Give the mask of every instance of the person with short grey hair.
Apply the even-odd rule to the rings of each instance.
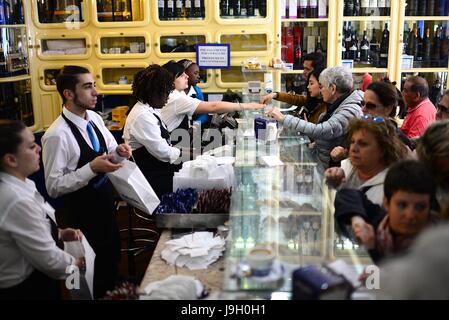
[[[436,120],[444,120],[449,119],[449,90],[446,90],[443,95],[436,107],[437,107]]]
[[[327,168],[331,165],[330,152],[333,148],[342,144],[346,134],[349,121],[353,118],[357,118],[362,116],[361,103],[363,99],[363,91],[353,89],[353,78],[350,70],[343,67],[332,67],[324,70],[319,77],[321,92],[324,102],[329,103],[327,111],[321,115],[317,125],[289,115],[285,116],[276,108],[269,111],[267,115],[282,123],[286,127],[297,131],[308,136],[315,141],[312,147],[312,152],[323,168]]]

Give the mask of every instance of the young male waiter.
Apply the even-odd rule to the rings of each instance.
[[[57,78],[57,89],[63,100],[63,109],[61,114],[44,134],[42,141],[46,188],[50,196],[55,197],[64,196],[64,204],[68,214],[68,225],[81,229],[96,253],[94,273],[94,298],[102,298],[106,291],[113,288],[115,283],[120,255],[120,241],[116,218],[116,211],[113,199],[113,188],[105,173],[116,171],[121,167],[120,159],[131,157],[131,148],[125,144],[118,145],[112,135],[105,126],[101,117],[93,111],[97,100],[97,94],[93,77],[87,69],[77,66],[64,66]]]

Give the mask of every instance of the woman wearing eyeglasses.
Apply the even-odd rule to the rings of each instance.
[[[365,115],[379,116],[380,117],[391,120],[391,123],[397,127],[396,120],[397,112],[398,108],[400,114],[405,108],[405,102],[399,90],[387,79],[384,80],[375,82],[370,84],[365,92],[364,97],[361,103],[362,105],[362,110]],[[342,160],[348,156],[348,150],[342,146],[338,146],[331,151],[331,157],[333,161],[338,162]],[[411,150],[415,150],[415,143],[413,142],[398,128],[396,130],[400,140]]]
[[[342,161],[341,167],[334,167],[330,168],[325,171],[325,176],[329,185],[336,188],[349,188],[362,190],[371,201],[377,204],[382,205],[384,195],[383,188],[383,183],[389,166],[400,159],[405,158],[407,151],[406,147],[400,141],[396,132],[396,128],[390,121],[380,117],[369,115],[365,115],[360,119],[354,119],[350,122],[348,135],[349,145],[349,158]]]

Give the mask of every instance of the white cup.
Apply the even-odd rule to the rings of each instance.
[[[275,257],[273,250],[269,247],[265,246],[256,246],[250,250],[247,259],[248,265],[250,266],[252,275],[257,277],[257,276],[261,277],[266,276],[270,273]]]

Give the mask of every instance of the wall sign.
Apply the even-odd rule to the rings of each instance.
[[[197,50],[196,59],[197,63],[200,68],[209,69],[230,69],[230,44],[220,44],[216,43],[214,44],[197,44],[196,49]]]

